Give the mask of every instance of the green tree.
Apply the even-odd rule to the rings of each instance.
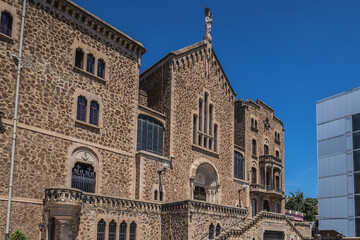
[[[315,221],[315,217],[318,213],[318,201],[316,198],[312,198],[308,197],[304,198],[304,193],[298,189],[295,193],[291,192],[290,191],[290,196],[286,196],[285,208],[288,210],[293,210],[301,212],[305,214],[304,219],[306,221]]]
[[[28,239],[25,234],[24,234],[18,230],[16,230],[16,231],[12,233],[8,239],[9,240],[28,240]]]

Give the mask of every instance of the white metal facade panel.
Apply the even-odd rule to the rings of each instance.
[[[342,154],[329,156],[329,157],[320,158],[318,163],[319,173],[319,177],[325,177],[342,174],[346,174],[347,171],[346,166],[346,155],[347,154],[343,153]]]
[[[337,137],[325,140],[318,142],[318,156],[319,158],[339,153],[344,153],[346,150],[346,140],[345,135],[343,136]]]
[[[339,232],[344,234],[345,236],[349,236],[348,227],[348,219],[325,219],[327,220],[323,220],[319,221],[319,228],[322,230],[335,230]]]
[[[319,198],[325,198],[343,196],[347,196],[347,175],[343,174],[345,175],[340,175],[323,178],[319,178]],[[337,205],[333,206],[336,207],[336,206]]]
[[[346,133],[346,129],[345,118],[341,118],[343,119],[340,119],[325,123],[317,126],[317,140],[319,141],[334,137],[338,136],[343,135]]]

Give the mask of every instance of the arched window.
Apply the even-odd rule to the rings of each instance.
[[[124,220],[123,222],[121,222],[119,229],[119,240],[126,240],[127,224]]]
[[[138,120],[137,144],[137,149],[139,150],[143,150],[151,152],[162,155],[163,153],[163,137],[164,131],[163,124],[156,120],[150,117],[143,115],[139,115]]]
[[[88,54],[87,57],[87,62],[86,71],[90,73],[94,73],[94,67],[95,59],[93,55],[92,54]]]
[[[209,94],[205,93],[204,104],[204,132],[207,133],[207,129],[208,121],[207,116],[208,118],[208,95]]]
[[[198,167],[196,171],[195,180],[193,184],[193,197],[195,200],[206,201],[213,203],[217,203],[218,187],[218,179],[217,174],[215,170],[210,164],[206,163],[201,163]]]
[[[10,13],[4,11],[4,12],[1,13],[1,33],[5,34],[6,35],[11,37],[12,28],[13,20],[13,19]]]
[[[214,128],[214,151],[217,152],[217,131],[218,127],[215,123]]]
[[[209,135],[212,135],[212,130],[213,114],[213,106],[214,105],[210,104],[209,109]]]
[[[276,157],[279,158],[279,152],[280,151],[276,150]]]
[[[256,119],[255,121],[255,129],[257,129],[257,123],[258,123]]]
[[[76,50],[75,59],[75,67],[83,69],[83,65],[84,53],[82,49],[81,48],[77,48]]]
[[[240,179],[244,179],[244,159],[242,154],[238,152],[235,151],[234,154],[234,177]]]
[[[95,101],[91,101],[90,106],[90,116],[89,123],[94,125],[98,125],[99,111],[99,104]]]
[[[264,144],[264,155],[268,155],[269,153],[269,149],[268,145]]]
[[[276,175],[275,178],[275,188],[278,192],[280,189],[280,179],[279,175]]]
[[[113,220],[112,220],[109,225],[109,235],[108,239],[111,240],[115,240],[116,238],[116,229],[117,225],[115,221]]]
[[[195,115],[193,115],[193,144],[196,144],[197,136],[197,116]]]
[[[162,201],[163,201],[163,192],[161,189],[159,192],[159,200]]]
[[[136,228],[137,226],[135,222],[133,221],[130,225],[130,229],[129,240],[136,240]]]
[[[87,101],[85,97],[81,96],[79,96],[77,102],[77,120],[86,122],[86,115]]]
[[[201,98],[199,101],[199,127],[198,127],[200,132],[201,130],[202,132],[202,115],[203,117],[202,113],[203,112],[202,110],[202,105],[203,101]]]
[[[97,240],[105,240],[105,232],[106,224],[104,220],[102,219],[98,222],[97,229]]]
[[[253,139],[252,142],[252,154],[253,156],[257,156],[257,143],[255,139]]]
[[[211,223],[209,227],[209,239],[214,239],[214,225]]]
[[[98,61],[98,65],[97,76],[101,78],[105,78],[105,62],[103,60],[99,59]]]
[[[216,229],[216,236],[218,236],[219,235],[221,231],[221,227],[220,224],[217,224]]]
[[[158,200],[158,191],[156,189],[154,192],[154,200]]]
[[[257,182],[257,172],[255,167],[252,167],[252,184],[256,184]]]
[[[96,174],[95,174],[93,166],[88,164],[77,162],[75,165],[72,170],[72,174],[71,187],[79,189],[85,192],[95,193]]]
[[[254,128],[254,120],[255,119],[251,118],[251,127]]]

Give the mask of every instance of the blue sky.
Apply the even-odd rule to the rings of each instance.
[[[285,161],[286,193],[300,189],[308,196],[317,197],[316,125],[315,101],[360,86],[360,1],[354,0],[242,0],[226,1],[210,0],[206,1],[194,0],[171,1],[167,0],[149,1],[140,0],[135,1],[87,0],[75,0],[75,2],[135,39],[143,43],[147,50],[143,58],[142,72],[170,51],[176,50],[202,40],[204,32],[204,8],[209,6],[214,16],[212,32],[213,47],[231,83],[239,98],[255,100],[259,98],[275,109],[275,115],[284,122],[285,134]]]

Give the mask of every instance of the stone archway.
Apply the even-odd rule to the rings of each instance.
[[[218,175],[215,169],[211,164],[207,163],[201,163],[201,164],[197,166],[195,175],[192,180],[192,197],[195,201],[196,200],[204,201],[212,203],[216,203],[218,202],[219,194],[219,186]]]

